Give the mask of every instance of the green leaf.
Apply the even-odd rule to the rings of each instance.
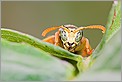
[[[18,43],[22,43],[29,44],[46,52],[48,52],[54,55],[67,58],[77,61],[78,60],[80,56],[74,54],[69,52],[69,51],[63,49],[57,46],[55,46],[52,44],[44,42],[38,39],[26,34],[19,32],[9,29],[5,29],[3,28],[1,29],[2,37],[3,38],[9,41]]]
[[[81,74],[78,74],[80,75],[73,80],[78,81],[120,81],[121,79],[121,62],[120,64],[121,60],[121,37],[120,20],[120,0],[117,5],[113,4],[112,10],[111,10],[108,21],[107,26],[106,24],[107,29],[106,33],[105,33],[103,38],[101,42],[98,46],[96,50],[94,51],[91,62],[90,61],[91,66],[90,69]],[[117,12],[116,17],[113,22],[113,23],[112,25],[113,15],[114,11],[116,11]]]
[[[103,36],[102,40],[101,41],[97,47],[92,55],[92,61],[98,57],[99,56],[98,53],[100,53],[100,52],[111,38],[113,37],[116,32],[117,34],[118,29],[119,31],[121,27],[120,26],[120,19],[121,21],[120,13],[121,15],[120,8],[121,3],[119,0],[117,5],[116,5],[113,3],[111,10],[109,14],[108,21],[106,27],[106,32]],[[114,19],[114,13],[116,13],[116,17]],[[113,20],[113,24],[112,22]]]
[[[75,70],[70,72],[77,74],[79,72],[84,71],[85,66],[82,61],[82,57],[78,55],[68,52],[70,51],[65,50],[62,48],[49,43],[44,42],[38,39],[26,34],[13,30],[4,28],[1,28],[1,36],[3,39],[8,41],[9,42],[16,43],[20,45],[24,44],[25,45],[29,45],[41,51],[41,52],[45,52],[46,55],[46,52],[48,56],[49,54],[52,55],[56,56],[60,58],[65,58],[69,60],[70,59],[71,61],[70,64],[71,62],[75,68]],[[19,47],[16,47],[16,49],[19,49]],[[13,48],[12,48],[13,50],[15,49]],[[22,49],[21,47],[20,51]],[[74,62],[75,62],[77,63],[72,63]],[[12,43],[8,44],[9,45]],[[18,54],[20,53],[19,51]],[[3,53],[2,55],[4,55]]]
[[[76,61],[78,63],[77,67],[79,71],[82,71],[83,69],[82,67],[81,69],[82,63],[81,60],[82,62],[82,57],[78,55],[71,53],[68,51],[63,49],[63,48],[56,46],[55,46],[52,44],[44,42],[38,39],[26,34],[16,31],[9,29],[2,28],[1,31],[2,35],[2,39],[3,38],[9,41],[19,43],[23,43],[31,45],[35,47],[36,48],[40,49],[53,55],[59,57],[70,59],[73,61]],[[79,63],[80,61],[81,63]]]
[[[97,55],[101,55],[98,57],[97,57],[94,63],[91,68],[78,76],[75,80],[76,81],[120,81],[121,79],[121,30],[118,30],[116,34],[109,40],[102,51]]]
[[[109,41],[109,38],[110,40],[112,36],[120,29],[120,26],[121,22],[120,24],[121,20],[121,10],[120,12],[121,3],[122,2],[118,1],[118,4],[115,4],[113,3],[111,11],[109,16],[107,25],[105,26],[109,29],[106,30],[108,31],[106,35],[106,42]],[[114,19],[114,14],[116,14],[116,15]],[[112,24],[112,22],[113,22],[113,23]]]
[[[48,80],[48,81],[57,80],[68,80],[73,78],[74,76],[73,72],[74,72],[75,69],[74,68],[72,65],[65,61],[60,60],[57,58],[52,56],[48,53],[32,46],[24,43],[16,43],[8,41],[4,39],[2,39],[1,54],[1,79],[5,81],[10,81],[10,80],[14,81],[16,80],[21,81],[25,81],[30,80],[30,81],[34,80],[38,81],[39,80],[43,81]]]

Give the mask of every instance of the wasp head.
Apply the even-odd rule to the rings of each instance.
[[[60,37],[64,47],[67,50],[72,52],[74,52],[75,49],[80,42],[83,36],[83,31],[82,30],[79,30],[79,31],[75,32],[75,30],[78,28],[75,26],[74,25],[64,25],[63,27],[65,27],[66,29],[62,28],[59,29],[60,32]],[[66,29],[68,29],[66,30]]]

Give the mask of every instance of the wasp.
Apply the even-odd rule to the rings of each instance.
[[[74,25],[72,25],[68,24],[70,25],[65,25],[57,26],[45,29],[42,33],[42,36],[47,36],[45,35],[51,31],[58,29],[58,30],[55,34],[44,39],[43,40],[44,42],[48,42],[53,44],[57,46],[59,46],[73,53],[81,55],[83,57],[87,57],[91,55],[94,50],[94,49],[91,48],[90,44],[88,39],[83,36],[83,30],[86,29],[101,29],[104,34],[106,29],[104,26],[100,25],[92,25],[84,27],[78,27]]]

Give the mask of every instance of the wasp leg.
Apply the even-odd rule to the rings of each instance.
[[[58,46],[62,47],[63,49],[63,44],[60,38],[59,31],[55,33],[55,45]]]
[[[53,35],[48,37],[42,40],[45,42],[48,42],[54,44],[55,44],[55,36]]]
[[[59,35],[59,31],[55,33],[55,35],[50,36],[42,40],[45,42],[51,43],[57,46],[63,47],[63,45],[60,39]]]
[[[55,33],[55,45],[58,46],[59,46],[59,42],[60,40],[59,35],[59,31]]]
[[[89,43],[89,40],[87,38],[83,37],[81,41],[81,45],[83,46],[82,50],[82,54],[80,54],[84,57],[87,57],[91,55],[94,49],[92,49]]]

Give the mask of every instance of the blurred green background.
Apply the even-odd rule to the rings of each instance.
[[[47,28],[50,27],[54,26],[58,26],[66,24],[72,24],[78,26],[84,26],[97,24],[105,26],[107,22],[108,16],[110,10],[112,5],[112,1],[73,1],[2,1],[1,4],[1,14],[2,20],[1,18],[2,23],[2,27],[5,27],[20,31],[31,35],[41,39],[45,38],[41,36],[42,31]],[[102,33],[101,30],[97,30],[95,29],[93,30],[84,30],[84,36],[88,38],[90,41],[91,46],[94,48],[97,46],[100,41],[102,37]],[[46,36],[48,36],[52,34],[57,31],[53,31]]]

